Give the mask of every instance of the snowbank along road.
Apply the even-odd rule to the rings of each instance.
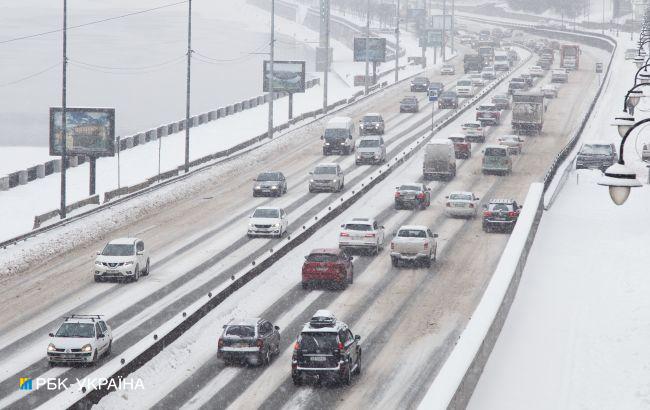
[[[474,144],[472,158],[458,162],[458,175],[449,182],[431,182],[431,207],[421,211],[393,210],[393,189],[398,184],[422,180],[422,153],[417,154],[323,229],[224,302],[160,354],[132,375],[144,378],[145,391],[112,393],[99,402],[99,407],[120,408],[138,403],[140,407],[239,408],[330,408],[411,407],[417,403],[447,355],[480,296],[507,241],[507,234],[483,234],[480,220],[449,219],[444,215],[445,195],[453,190],[470,190],[483,199],[511,197],[522,201],[530,182],[541,180],[551,159],[561,149],[596,90],[597,75],[585,68],[571,74],[569,83],[561,87],[558,99],[549,102],[543,135],[527,138],[522,156],[516,157],[511,176],[484,176],[481,172],[481,144]],[[289,215],[289,233],[298,229],[318,211],[332,203],[339,194],[308,194],[308,173],[317,163],[336,161],[344,169],[346,186],[351,186],[370,172],[374,166],[354,166],[354,156],[322,156],[321,143],[322,123],[317,123],[272,146],[272,155],[247,154],[232,168],[215,169],[213,178],[195,194],[110,236],[140,236],[151,251],[151,275],[131,284],[93,283],[91,271],[94,254],[106,241],[96,242],[54,259],[2,284],[6,295],[0,302],[0,407],[31,408],[43,404],[56,395],[56,391],[17,392],[18,377],[53,377],[82,378],[94,370],[87,368],[49,368],[45,359],[47,335],[58,323],[63,313],[104,313],[114,330],[113,358],[117,356],[169,318],[247,266],[257,256],[267,251],[278,239],[246,239],[247,219],[254,207],[269,204],[283,207]],[[384,225],[388,235],[403,224],[424,224],[440,235],[437,262],[430,268],[392,268],[387,248],[375,257],[355,256],[354,283],[343,292],[302,289],[299,282],[303,257],[311,248],[336,246],[340,224],[354,217],[374,217]],[[290,377],[291,346],[304,322],[318,308],[329,308],[363,338],[363,372],[349,387],[294,387]],[[268,368],[226,367],[216,357],[216,342],[223,324],[233,317],[263,316],[281,327],[281,353]],[[356,121],[367,112],[380,112],[385,116],[387,152],[390,158],[431,128],[431,106],[421,96],[419,114],[398,114],[398,105],[409,84],[401,84],[343,111]],[[289,181],[288,193],[280,198],[252,198],[252,178],[264,170],[283,170]],[[603,51],[583,46],[583,67],[593,67],[595,61],[604,61]],[[433,137],[442,138],[459,131],[461,123],[475,119],[471,110]],[[510,133],[508,114],[499,126],[488,128],[487,142],[495,142],[498,135]],[[436,78],[451,88],[457,76]],[[455,62],[457,74],[462,72],[459,58]],[[523,59],[529,52],[520,50]],[[496,92],[503,93],[507,83]],[[519,71],[533,64],[527,62]]]

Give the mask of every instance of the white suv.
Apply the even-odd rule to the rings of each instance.
[[[279,238],[288,230],[288,217],[284,209],[276,207],[259,207],[250,215],[247,236],[251,238],[259,236],[270,236]]]
[[[94,272],[94,276],[96,283],[108,279],[122,279],[138,281],[141,275],[148,275],[150,271],[150,262],[149,253],[143,241],[137,238],[120,238],[112,241],[107,244],[102,251],[98,251],[95,261]]]
[[[342,229],[339,235],[339,249],[367,249],[376,255],[383,248],[384,240],[384,226],[379,225],[376,220],[369,218],[354,218],[341,226]]]
[[[106,323],[101,315],[73,315],[64,318],[64,322],[60,325],[56,332],[49,334],[50,340],[47,349],[47,356],[50,367],[60,363],[95,363],[104,355],[108,356],[111,352],[113,338],[111,329]]]

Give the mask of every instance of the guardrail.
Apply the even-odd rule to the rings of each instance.
[[[380,167],[370,175],[317,214],[313,219],[303,225],[298,233],[289,233],[285,242],[277,247],[270,248],[268,252],[251,263],[251,267],[240,275],[232,275],[230,283],[225,283],[210,292],[204,297],[154,331],[123,353],[122,357],[113,359],[102,368],[111,369],[109,375],[101,375],[108,380],[117,380],[123,378],[139,368],[174,341],[233,293],[259,275],[285,255],[305,241],[319,229],[339,215],[411,157],[439,131],[468,110],[487,94],[501,84],[508,76],[531,58],[529,57],[514,69],[501,75],[488,86],[472,98],[467,100],[458,110],[451,111],[435,122],[432,132],[423,134],[386,164]],[[85,408],[98,401],[111,391],[105,389],[87,390],[84,386],[81,390],[68,389],[65,396],[59,395],[52,399],[55,407],[68,407]]]

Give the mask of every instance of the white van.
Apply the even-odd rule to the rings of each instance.
[[[355,147],[354,133],[355,131],[355,125],[350,117],[334,117],[328,121],[321,139],[323,140],[323,155],[329,155],[333,153],[348,155],[354,151]]]
[[[456,174],[456,162],[453,142],[448,139],[435,139],[428,143],[425,148],[423,167],[423,173],[424,179],[444,178],[449,179],[453,178]]]
[[[459,97],[470,97],[474,96],[475,92],[475,88],[472,82],[471,78],[465,77],[467,78],[462,78],[457,81],[456,88],[456,92]]]

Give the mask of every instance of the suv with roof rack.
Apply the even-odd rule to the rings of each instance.
[[[512,231],[518,219],[522,206],[512,199],[491,199],[488,204],[484,205],[483,219],[482,226],[484,231],[489,233],[495,230],[502,230]]]
[[[96,363],[100,357],[110,355],[111,351],[113,338],[111,329],[102,317],[102,315],[83,315],[73,314],[73,315],[65,317],[63,322],[54,333],[49,333],[50,340],[47,349],[47,356],[50,366],[62,363]]]
[[[233,319],[227,324],[223,326],[223,332],[218,341],[217,357],[224,360],[226,364],[233,362],[247,362],[261,366],[270,364],[271,356],[280,354],[280,335],[278,326],[273,326],[270,321],[260,318],[250,318],[246,319]]]
[[[120,238],[109,242],[102,251],[98,251],[94,266],[94,278],[95,282],[100,282],[109,279],[120,279],[125,280],[138,281],[141,275],[148,275],[150,272],[150,261],[148,249],[146,249],[143,241],[137,238]]]
[[[353,374],[360,374],[362,350],[359,335],[354,335],[347,324],[336,319],[332,312],[325,310],[318,310],[313,316],[309,322],[305,324],[295,344],[292,359],[292,380],[295,385],[301,385],[308,380],[327,381],[332,381],[349,385]]]

